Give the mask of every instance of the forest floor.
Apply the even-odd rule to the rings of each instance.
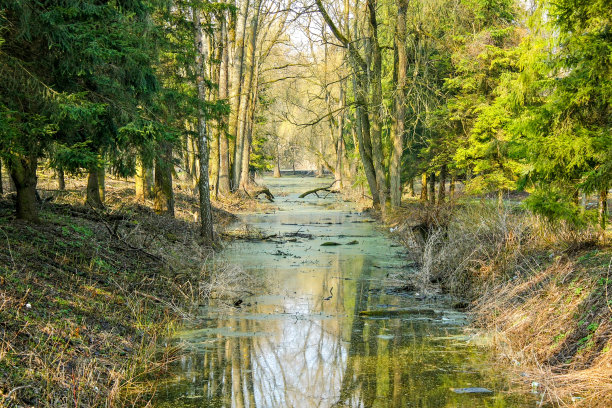
[[[57,192],[41,177],[41,224],[30,224],[14,219],[14,201],[8,196],[0,200],[0,345],[0,406],[71,407],[145,404],[154,392],[152,378],[162,374],[167,364],[179,355],[179,350],[163,342],[177,325],[205,298],[220,290],[231,297],[232,283],[239,282],[241,271],[215,259],[213,250],[201,242],[194,219],[197,203],[186,194],[177,193],[175,218],[163,217],[156,214],[147,206],[134,202],[134,187],[124,181],[107,180],[106,211],[96,211],[83,205],[84,183],[68,180],[68,192]],[[215,203],[214,217],[217,235],[236,218],[228,211],[248,210],[261,204],[237,200],[233,202]]]
[[[387,216],[387,223],[396,237],[413,250],[419,269],[417,274],[406,276],[406,289],[428,292],[445,291],[464,299],[474,317],[476,325],[492,336],[497,355],[515,375],[516,379],[532,392],[539,394],[542,402],[555,406],[611,407],[612,403],[612,251],[609,230],[605,241],[597,230],[575,231],[565,226],[554,226],[528,213],[517,203],[509,204],[501,210],[491,203],[459,201],[453,206],[431,207],[415,201],[408,201],[401,210]]]

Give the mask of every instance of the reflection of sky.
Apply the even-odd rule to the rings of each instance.
[[[243,307],[230,313],[210,309],[201,326],[182,334],[181,338],[193,346],[193,353],[183,359],[177,369],[174,390],[170,387],[160,401],[174,407],[265,407],[299,408],[340,406],[355,407],[479,407],[490,406],[484,401],[474,398],[459,400],[448,389],[457,386],[486,386],[479,371],[470,367],[479,361],[475,352],[458,334],[457,313],[446,309],[442,319],[436,322],[416,318],[366,319],[355,316],[361,310],[378,308],[415,306],[416,300],[388,294],[380,290],[387,272],[395,272],[404,265],[402,251],[372,223],[363,222],[367,218],[336,197],[297,199],[298,193],[331,183],[327,180],[309,178],[285,178],[265,181],[277,198],[278,211],[268,214],[251,214],[242,217],[245,224],[266,236],[300,232],[314,237],[296,237],[296,242],[287,242],[285,238],[254,242],[237,241],[224,252],[224,257],[265,279],[267,292],[244,299]],[[330,241],[342,244],[337,246],[320,246]],[[503,406],[511,407],[525,406],[508,404],[503,401]],[[282,188],[287,195],[278,194]],[[356,240],[356,245],[345,245]]]
[[[334,402],[340,388],[347,357],[347,353],[336,333],[330,333],[325,330],[324,321],[308,320],[296,322],[284,321],[274,337],[258,339],[252,356],[257,406],[270,407],[327,406]]]
[[[345,314],[341,290],[344,278],[359,279],[365,257],[382,266],[401,265],[401,260],[388,239],[384,235],[373,232],[372,223],[363,223],[364,217],[354,212],[350,205],[340,203],[335,196],[320,199],[313,195],[305,199],[296,198],[300,192],[329,182],[305,177],[290,187],[281,181],[291,194],[277,199],[278,210],[273,214],[252,214],[244,217],[249,227],[261,231],[265,235],[295,233],[312,234],[315,239],[305,239],[279,244],[272,242],[236,243],[226,253],[228,258],[249,270],[263,270],[273,281],[281,296],[261,298],[259,311],[264,312],[272,308],[287,314],[299,315],[299,318],[282,318],[262,321],[260,329],[272,335],[254,339],[254,348],[251,357],[257,407],[316,407],[333,405],[338,399],[348,355],[346,339],[342,339],[342,326]],[[357,240],[358,245],[320,246],[324,242],[330,241],[344,244]],[[331,210],[316,204],[335,203],[341,208]],[[320,314],[324,316],[333,315],[336,319],[320,319]],[[278,250],[287,255],[274,255]],[[331,300],[322,300],[332,294]],[[267,184],[274,192],[274,185]]]

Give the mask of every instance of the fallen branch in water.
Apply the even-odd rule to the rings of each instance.
[[[256,198],[258,198],[259,195],[264,194],[268,200],[268,201],[273,202],[274,202],[274,197],[273,195],[268,188],[262,188],[251,193],[251,195],[255,197]]]
[[[261,195],[264,194],[268,200],[268,201],[273,202],[274,202],[274,196],[270,191],[268,188],[265,187],[260,189],[251,191],[250,192],[245,189],[247,188],[243,188],[244,191],[249,198],[257,198]]]
[[[319,197],[318,192],[321,191],[325,191],[329,193],[337,193],[337,191],[332,191],[331,189],[338,180],[335,180],[331,185],[317,188],[307,191],[299,196],[299,198],[304,198],[310,194],[314,194],[318,197]]]

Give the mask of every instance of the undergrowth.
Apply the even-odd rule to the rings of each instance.
[[[407,247],[412,247],[417,271],[405,277],[408,286],[426,293],[443,290],[470,301],[478,324],[493,334],[500,356],[516,369],[520,379],[533,391],[539,393],[542,402],[556,406],[575,405],[590,407],[612,407],[612,307],[612,248],[599,240],[599,231],[586,229],[578,231],[565,224],[551,224],[529,213],[516,204],[502,208],[486,203],[465,203],[434,208],[412,202],[401,212],[392,215],[392,228]]]
[[[216,261],[212,249],[200,243],[195,223],[156,215],[148,208],[125,200],[133,192],[109,190],[107,211],[95,211],[74,202],[83,200],[76,194],[63,194],[41,206],[41,224],[29,224],[13,219],[14,203],[8,198],[0,202],[0,406],[55,407],[77,407],[145,405],[155,390],[155,378],[163,373],[168,363],[179,356],[178,348],[164,343],[181,320],[190,316],[197,306],[212,296],[234,296],[232,284],[240,285],[242,271]],[[216,226],[230,222],[230,214],[218,210],[215,214]]]

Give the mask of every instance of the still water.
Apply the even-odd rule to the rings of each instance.
[[[154,407],[281,407],[285,408],[312,407],[521,407],[536,406],[528,397],[510,391],[508,383],[496,369],[478,339],[466,334],[467,316],[452,309],[447,299],[425,300],[389,291],[387,277],[407,270],[405,249],[393,242],[377,224],[334,195],[322,194],[299,200],[299,194],[312,188],[329,184],[328,180],[303,177],[286,177],[263,181],[277,197],[275,211],[243,215],[236,228],[256,230],[265,236],[277,235],[271,239],[260,241],[237,241],[222,253],[223,257],[264,281],[266,287],[256,294],[245,295],[239,308],[204,308],[197,324],[179,333],[176,340],[187,344],[187,353],[174,365],[171,377],[157,394]],[[494,392],[486,395],[456,394],[452,388],[485,387]]]

